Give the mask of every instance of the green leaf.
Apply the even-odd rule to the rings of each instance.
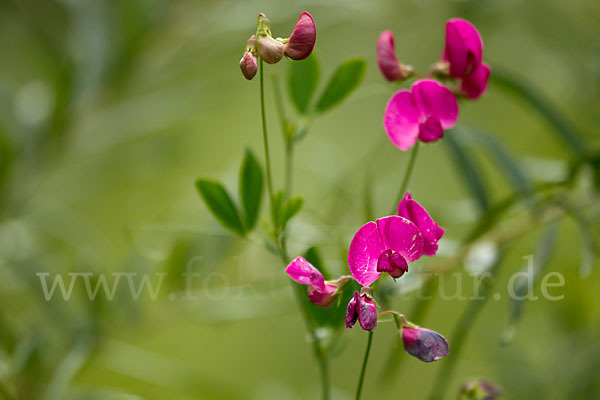
[[[364,76],[366,68],[366,63],[364,59],[360,58],[354,58],[346,61],[339,66],[328,83],[324,91],[318,101],[315,109],[319,113],[325,112],[340,102],[359,86]]]
[[[480,173],[481,169],[476,163],[475,159],[471,157],[470,153],[465,149],[459,139],[454,134],[454,130],[450,130],[444,136],[444,141],[447,145],[460,176],[476,201],[482,211],[488,210],[490,203],[484,181]]]
[[[290,63],[288,75],[288,84],[289,94],[292,101],[298,112],[302,114],[308,114],[310,102],[318,84],[319,78],[319,64],[317,59],[314,55],[310,55],[307,59]]]
[[[199,192],[209,209],[218,221],[226,228],[239,235],[244,235],[245,230],[236,207],[222,184],[216,181],[204,179],[197,179],[196,186]]]
[[[542,93],[509,72],[504,70],[495,68],[490,77],[490,82],[507,91],[519,97],[526,102],[544,118],[554,129],[559,138],[569,149],[571,153],[579,154],[585,151],[586,146],[580,135],[567,120],[563,114],[558,110],[544,97]]]
[[[259,213],[263,190],[263,175],[260,163],[250,150],[247,150],[240,169],[239,186],[239,191],[240,199],[244,215],[245,229],[249,231],[253,229],[256,223]]]
[[[285,226],[289,220],[299,212],[303,204],[303,199],[300,197],[296,197],[289,199],[286,203],[283,216],[283,226]]]

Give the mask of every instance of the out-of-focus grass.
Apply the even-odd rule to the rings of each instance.
[[[319,120],[297,150],[295,190],[305,197],[304,209],[291,228],[291,253],[298,254],[311,244],[321,244],[331,269],[344,272],[338,253],[362,221],[361,188],[367,172],[376,176],[374,203],[378,215],[388,211],[407,158],[387,141],[381,125],[382,110],[393,90],[382,81],[374,59],[376,36],[386,28],[395,32],[399,57],[423,70],[441,54],[444,20],[458,15],[469,19],[480,29],[485,41],[485,58],[493,65],[513,70],[547,94],[594,146],[598,146],[600,45],[596,39],[600,8],[594,1],[380,1],[288,2],[178,1],[11,1],[0,3],[0,165],[0,254],[1,380],[20,384],[23,398],[38,398],[52,388],[46,398],[229,398],[284,399],[315,398],[318,389],[316,369],[279,260],[262,249],[230,237],[210,216],[192,186],[196,176],[220,177],[232,189],[245,146],[261,151],[257,83],[244,81],[237,66],[246,40],[255,28],[255,15],[262,10],[271,18],[275,35],[286,35],[301,10],[311,11],[318,28],[317,51],[325,77],[343,60],[355,55],[367,58],[369,67],[363,84],[347,103]],[[453,389],[466,377],[484,376],[504,386],[507,398],[589,398],[598,392],[598,321],[600,279],[596,268],[585,281],[578,276],[579,238],[573,222],[561,221],[559,244],[548,270],[565,274],[565,300],[529,302],[513,343],[504,348],[497,345],[508,320],[508,300],[489,301],[476,323],[452,382]],[[480,101],[462,106],[460,122],[493,132],[524,165],[537,165],[536,180],[549,179],[550,168],[564,168],[567,152],[542,119],[523,104],[492,87]],[[410,188],[446,229],[446,240],[462,238],[472,222],[471,202],[441,142],[422,148]],[[125,289],[112,301],[86,301],[79,287],[75,301],[44,301],[36,272],[64,273],[77,271],[169,273],[157,301],[130,302]],[[389,389],[378,386],[376,377],[393,343],[392,323],[378,328],[364,398],[388,396],[424,397],[441,362],[427,366],[410,358]],[[335,398],[350,398],[356,382],[366,334],[357,329],[345,333],[346,350],[331,362]],[[425,325],[449,335],[466,301],[436,301]],[[512,245],[498,287],[505,287],[509,274],[522,269],[522,256],[530,254],[540,232],[533,232]],[[487,156],[476,152],[494,201],[510,192]],[[193,282],[199,300],[179,300],[186,284],[180,276],[190,258],[202,256],[194,266],[204,275]],[[267,99],[275,165],[282,165],[283,148],[272,101]],[[395,302],[399,310],[408,311],[415,294]],[[268,70],[285,74],[287,60]],[[457,281],[449,276],[444,283],[449,293]],[[283,169],[275,168],[275,182],[282,183]],[[174,302],[168,299],[169,290],[179,296]]]

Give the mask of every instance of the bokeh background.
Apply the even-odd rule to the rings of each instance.
[[[409,157],[387,141],[381,122],[384,107],[394,88],[382,81],[375,60],[375,43],[381,30],[393,29],[399,58],[424,71],[442,53],[444,21],[457,15],[477,25],[485,41],[484,58],[495,68],[512,71],[539,91],[576,129],[591,150],[598,149],[600,113],[600,6],[596,0],[364,1],[318,1],[1,0],[0,15],[0,397],[26,399],[317,399],[320,384],[306,334],[280,261],[261,247],[232,236],[212,218],[193,186],[198,176],[220,179],[234,192],[240,160],[248,146],[262,159],[257,81],[244,81],[237,66],[248,36],[255,30],[258,11],[269,15],[275,35],[286,36],[302,9],[312,12],[318,29],[316,53],[321,65],[321,85],[343,59],[365,57],[369,66],[361,87],[343,104],[318,120],[297,150],[294,190],[305,198],[303,210],[290,226],[292,256],[317,243],[331,271],[345,273],[340,252],[363,221],[362,193],[366,177],[370,178],[376,214],[386,214]],[[509,299],[488,302],[475,322],[453,376],[447,398],[452,398],[461,381],[482,376],[504,387],[506,399],[598,399],[600,395],[600,274],[596,260],[586,277],[580,276],[581,238],[573,219],[560,218],[556,248],[546,269],[565,275],[564,300],[528,302],[509,345],[499,344],[510,320]],[[563,179],[568,170],[569,151],[532,107],[492,85],[483,99],[462,105],[459,123],[486,130],[503,143],[533,182],[542,183]],[[410,189],[446,229],[443,246],[449,252],[476,221],[478,210],[443,141],[422,147]],[[38,272],[149,273],[168,273],[156,301],[145,295],[133,302],[124,283],[113,300],[88,301],[83,287],[76,285],[72,300],[44,300]],[[428,366],[410,357],[387,383],[380,380],[384,363],[395,347],[393,323],[381,324],[377,331],[363,398],[424,398],[444,360]],[[334,399],[351,399],[357,380],[367,335],[361,329],[344,331],[343,348],[331,361]],[[511,244],[496,288],[505,287],[511,273],[521,270],[544,230],[540,226]],[[468,301],[435,300],[423,324],[449,336]],[[491,201],[503,199],[512,189],[487,154],[471,146]],[[276,184],[282,183],[283,146],[267,79],[267,106]],[[181,276],[190,260],[201,276],[193,279],[194,300],[184,300],[185,282]],[[408,313],[416,298],[414,292],[394,299],[394,308]],[[290,62],[285,61],[267,70],[284,78]],[[442,285],[450,294],[459,278],[449,276]],[[591,177],[582,174],[582,190],[589,190]]]

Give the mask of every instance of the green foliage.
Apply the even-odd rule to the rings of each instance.
[[[315,55],[311,55],[306,59],[301,61],[297,61],[289,63],[288,82],[289,95],[292,102],[298,112],[305,115],[309,113],[309,105],[313,95],[317,87],[319,79],[319,64]]]
[[[213,180],[201,179],[196,180],[196,186],[205,203],[216,219],[226,228],[239,235],[245,235],[245,230],[237,209],[228,193],[221,183]]]
[[[251,151],[247,150],[240,169],[239,184],[239,192],[242,208],[244,212],[244,221],[246,230],[252,230],[256,224],[259,213],[262,198],[263,188],[263,172],[260,164]]]
[[[316,113],[323,113],[339,103],[360,85],[366,70],[366,63],[364,59],[360,58],[354,58],[346,61],[339,66],[334,73],[320,97],[316,105]]]
[[[278,191],[273,196],[273,204],[272,215],[276,228],[283,231],[290,219],[300,211],[303,204],[303,199],[300,197],[296,197],[286,200],[283,191]]]

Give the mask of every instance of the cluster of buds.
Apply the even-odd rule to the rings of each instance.
[[[316,27],[312,16],[307,12],[302,12],[298,20],[292,33],[289,38],[273,38],[271,31],[269,19],[261,12],[258,16],[258,27],[256,33],[249,38],[247,44],[244,55],[240,61],[240,66],[242,73],[246,79],[251,80],[256,75],[258,62],[257,57],[260,57],[265,62],[269,64],[274,64],[280,61],[284,55],[290,59],[295,60],[301,60],[306,58],[311,54],[315,44],[316,38]]]

